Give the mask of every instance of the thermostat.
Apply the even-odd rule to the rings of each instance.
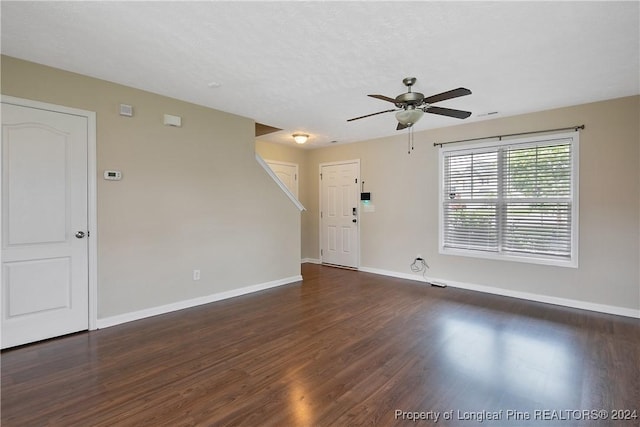
[[[122,175],[121,171],[109,170],[105,170],[104,173],[104,179],[107,180],[120,180],[122,179]]]

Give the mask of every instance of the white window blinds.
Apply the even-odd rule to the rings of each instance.
[[[573,133],[501,142],[470,149],[441,149],[441,249],[444,253],[455,252],[479,256],[524,258],[542,260],[546,263],[575,264],[577,228],[577,132]]]

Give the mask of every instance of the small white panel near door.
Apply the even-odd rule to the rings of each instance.
[[[6,127],[3,154],[4,168],[8,169],[8,183],[6,181],[8,210],[7,215],[8,226],[4,237],[6,246],[61,242],[65,241],[68,230],[67,211],[68,199],[67,188],[69,157],[69,135],[47,126],[34,124],[22,126]],[[29,193],[29,197],[23,196]]]
[[[5,263],[4,269],[5,294],[2,299],[7,302],[7,319],[27,314],[33,314],[50,310],[69,308],[71,304],[70,297],[71,285],[70,266],[70,258],[64,258],[32,261],[27,262]],[[45,282],[42,277],[48,277]],[[38,294],[38,298],[33,297]]]
[[[348,217],[352,216],[352,208],[353,210],[352,202],[353,198],[352,189],[352,184],[350,183],[347,185],[343,185],[340,192],[342,199],[340,206],[342,210],[341,215],[344,217]]]
[[[337,193],[337,187],[332,185],[328,187],[326,193],[327,198],[326,200],[325,209],[323,210],[323,214],[330,218],[334,218],[338,216],[336,209],[337,205],[336,201]]]
[[[335,253],[337,249],[337,227],[333,225],[329,225],[326,229],[327,231],[327,251]]]
[[[351,246],[352,240],[350,237],[351,232],[351,228],[349,227],[342,227],[341,231],[342,233],[341,239],[342,245],[342,252],[346,254],[352,252],[351,250]]]

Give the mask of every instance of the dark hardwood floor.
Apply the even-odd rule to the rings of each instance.
[[[449,288],[434,288],[415,282],[315,265],[304,264],[303,282],[92,332],[81,333],[2,352],[2,426],[185,426],[358,426],[362,425],[513,426],[639,426],[640,418],[640,320],[631,319]],[[425,418],[414,423],[413,416]]]

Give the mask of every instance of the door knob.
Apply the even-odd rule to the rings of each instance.
[[[77,233],[76,231],[75,237],[79,239],[83,238],[85,235],[86,234],[82,231],[78,231]]]

